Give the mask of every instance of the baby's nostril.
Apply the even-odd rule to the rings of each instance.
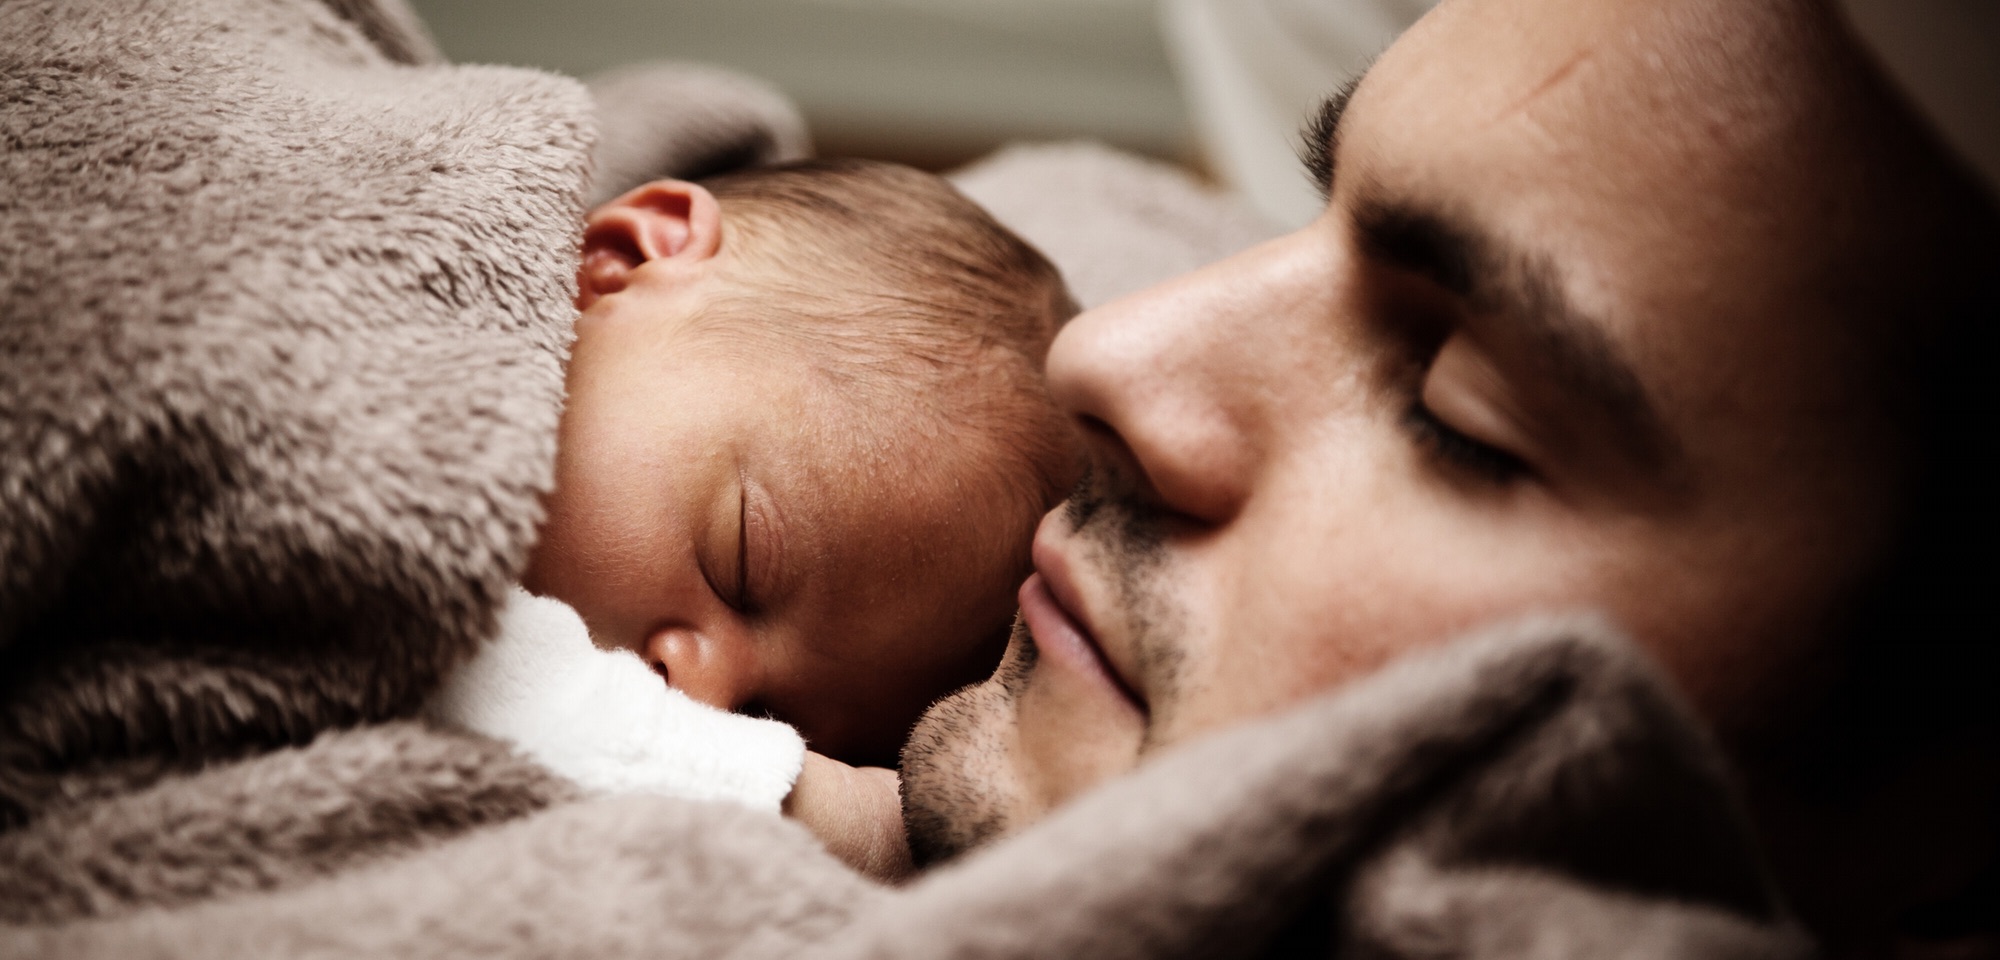
[[[668,670],[664,662],[657,661],[653,661],[648,664],[652,670],[671,686],[671,679],[669,675]]]

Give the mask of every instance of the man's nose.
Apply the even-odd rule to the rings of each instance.
[[[743,631],[726,628],[700,629],[684,625],[673,625],[658,630],[647,640],[643,655],[650,665],[664,676],[669,686],[702,703],[724,710],[737,710],[755,698],[760,670],[753,638]]]
[[[1099,457],[1128,458],[1144,489],[1135,492],[1162,508],[1211,525],[1228,522],[1247,498],[1265,458],[1274,386],[1259,358],[1262,351],[1286,349],[1277,320],[1287,308],[1284,238],[1168,283],[1089,311],[1068,324],[1052,346],[1047,366],[1050,388],[1057,402],[1082,421]]]

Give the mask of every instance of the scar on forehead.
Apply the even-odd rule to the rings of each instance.
[[[1577,53],[1562,65],[1553,71],[1530,91],[1510,104],[1507,108],[1495,115],[1494,122],[1500,121],[1526,110],[1528,106],[1567,80],[1581,67],[1593,57],[1592,51],[1586,49]]]

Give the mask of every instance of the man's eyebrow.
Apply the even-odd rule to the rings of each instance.
[[[1378,263],[1422,276],[1465,301],[1474,313],[1507,324],[1508,335],[1529,348],[1534,362],[1567,393],[1601,414],[1610,427],[1609,439],[1629,461],[1671,486],[1677,486],[1685,457],[1629,363],[1604,333],[1605,325],[1570,301],[1554,269],[1546,260],[1514,249],[1462,220],[1411,206],[1366,198],[1357,207],[1354,223],[1360,250]]]
[[[1307,118],[1300,132],[1299,159],[1324,200],[1330,199],[1335,176],[1336,154],[1342,121],[1349,103],[1367,72],[1365,68],[1323,99],[1320,104]]]

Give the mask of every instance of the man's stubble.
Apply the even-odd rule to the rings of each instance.
[[[920,866],[947,860],[1004,832],[1012,818],[1009,811],[1021,791],[1010,760],[1018,742],[1016,705],[1038,655],[1031,636],[1017,614],[1007,653],[992,679],[968,686],[939,701],[922,715],[906,743],[901,757],[900,788],[905,829],[914,862]]]
[[[906,831],[915,862],[920,866],[946,860],[1005,833],[1034,817],[1019,772],[1019,705],[1040,658],[1034,636],[1023,619],[1017,616],[1006,656],[991,679],[962,689],[932,705],[914,728],[902,754],[900,782]],[[1109,490],[1105,471],[1089,470],[1060,509],[1070,530],[1089,545],[1089,565],[1115,581],[1122,620],[1153,701],[1140,754],[1152,748],[1159,706],[1170,706],[1181,683],[1183,619],[1165,587],[1164,526],[1159,513],[1124,490]]]

